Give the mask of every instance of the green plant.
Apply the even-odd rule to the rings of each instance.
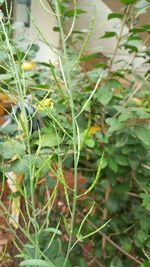
[[[28,217],[19,212],[24,221],[24,228],[18,223],[18,227],[28,239],[24,245],[18,236],[20,244],[15,243],[21,253],[17,256],[25,259],[20,265],[39,266],[86,266],[87,259],[83,252],[86,248],[105,266],[129,266],[131,260],[136,264],[142,264],[143,259],[149,260],[149,249],[150,245],[149,234],[149,215],[150,211],[149,202],[149,153],[150,149],[149,132],[149,70],[143,75],[137,74],[134,65],[135,60],[140,57],[147,63],[149,54],[149,25],[139,25],[138,20],[142,12],[148,9],[149,5],[131,6],[125,6],[121,13],[111,13],[107,19],[122,18],[122,27],[118,35],[114,32],[106,32],[101,38],[117,37],[116,47],[112,56],[107,63],[101,61],[88,71],[84,70],[84,63],[99,55],[95,54],[84,56],[84,51],[91,34],[94,17],[91,18],[91,26],[87,34],[82,31],[76,33],[73,28],[76,17],[85,12],[76,8],[76,0],[74,4],[74,9],[68,11],[68,2],[54,0],[51,5],[58,22],[58,27],[54,29],[60,32],[62,44],[62,50],[59,56],[59,67],[40,62],[32,70],[24,71],[21,67],[24,60],[31,61],[30,52],[35,46],[29,46],[28,53],[22,53],[17,47],[11,36],[12,29],[10,23],[0,23],[3,31],[1,41],[7,48],[2,50],[5,56],[1,63],[2,77],[1,90],[9,95],[15,96],[14,101],[18,102],[23,117],[18,117],[14,114],[15,123],[1,129],[2,138],[1,151],[3,182],[5,178],[5,174],[10,172],[23,173],[25,178],[22,187],[18,184],[17,191],[11,198],[16,198],[19,193],[24,199]],[[121,68],[116,59],[118,48],[126,50],[131,56],[129,62],[122,61]],[[65,179],[65,169],[73,170],[74,187],[70,186]],[[80,189],[77,184],[78,171],[88,180]],[[63,25],[68,19],[72,19],[72,26],[69,34],[65,35]],[[79,40],[83,40],[83,46],[79,53],[71,48],[73,43]],[[38,124],[43,127],[32,133],[33,118],[40,118]],[[57,205],[60,199],[66,208],[66,215],[59,216],[63,212]],[[26,100],[32,111],[32,115],[28,114],[24,104]],[[111,216],[110,227],[100,231]],[[42,208],[38,209],[36,205],[35,194]],[[126,24],[130,30],[124,35],[123,30]],[[146,35],[144,42],[139,34],[141,31]],[[10,214],[1,201],[1,205],[6,213]],[[85,241],[89,236],[92,240],[92,244]],[[59,184],[63,187],[61,198]],[[98,233],[102,236],[100,240],[94,233]],[[81,210],[86,210],[84,219]],[[81,253],[77,254],[80,246]],[[101,180],[98,179],[101,171]],[[100,220],[103,225],[99,227]],[[121,250],[121,255],[116,253]]]

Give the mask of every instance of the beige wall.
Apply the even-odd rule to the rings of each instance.
[[[117,13],[120,9],[119,0],[77,0],[77,7],[87,11],[87,13],[80,15],[76,21],[74,30],[89,29],[90,25],[91,17],[94,9],[95,11],[95,15],[93,29],[90,39],[86,48],[86,52],[100,52],[107,56],[111,56],[116,46],[116,38],[106,39],[99,39],[104,33],[106,31],[113,31],[120,32],[121,21],[119,19],[115,19],[108,21],[107,17],[112,11]],[[53,32],[53,27],[57,25],[56,21],[54,16],[48,13],[42,6],[40,0],[32,0],[31,13],[33,17],[45,38],[52,46],[54,48],[59,48],[60,42],[60,37],[58,32]],[[37,42],[40,47],[40,52],[39,50],[36,60],[42,61],[49,62],[50,58],[53,63],[57,60],[57,56],[45,45],[41,37],[39,35]],[[131,55],[127,55],[126,51],[122,50],[118,50],[116,60],[123,59],[130,62]],[[30,41],[34,39],[37,33],[33,25],[28,29],[26,29],[26,32],[30,39]],[[71,26],[67,21],[65,28],[66,33],[68,32]],[[42,0],[46,8],[52,11],[48,5],[46,0]],[[141,64],[141,60],[137,58],[136,65],[140,68]],[[77,43],[79,44],[74,47],[78,50],[80,50],[82,43]],[[127,31],[127,27],[125,27],[124,32],[125,34]],[[73,3],[73,0],[69,1]]]
[[[94,13],[95,11],[93,30],[90,39],[86,48],[87,52],[88,51],[95,48],[96,51],[101,52],[105,54],[109,54],[113,53],[114,50],[116,45],[116,38],[106,39],[100,39],[100,35],[101,37],[105,32],[106,31],[114,31],[119,32],[120,26],[120,21],[119,19],[115,19],[111,21],[107,21],[107,16],[112,12],[111,9],[100,0],[81,0],[83,1],[79,0],[77,2],[77,7],[86,11],[87,13],[80,15],[75,24],[75,30],[87,29],[88,30],[90,26],[91,17],[94,10]],[[66,31],[68,31],[69,27],[68,22],[66,25]],[[79,50],[81,46],[81,43],[80,43],[76,46]],[[125,28],[124,33],[127,32],[127,28]]]
[[[32,0],[31,3],[31,14],[33,18],[33,19],[39,28],[42,33],[44,37],[51,46],[53,49],[57,49],[59,45],[59,33],[53,31],[53,27],[57,25],[55,17],[46,11],[42,6],[39,0]],[[20,37],[24,37],[24,41],[19,43],[21,47],[22,45],[25,49],[28,45],[28,44],[34,40],[38,33],[34,25],[30,19],[30,26],[28,27],[22,27],[16,30],[14,36],[19,39]],[[54,62],[56,61],[56,54],[46,45],[45,44],[41,36],[39,35],[34,42],[39,45],[40,49],[35,60],[47,62],[51,61]],[[16,22],[22,22],[23,26],[27,19],[27,13],[26,8],[25,6],[21,4],[16,4],[14,1],[13,14]],[[42,0],[43,4],[44,4],[45,8],[52,12],[52,11],[48,4],[46,0]]]
[[[57,49],[59,45],[59,33],[53,31],[53,27],[56,26],[56,22],[55,17],[47,12],[42,6],[39,0],[32,0],[31,12],[32,16],[34,19],[40,30],[47,41],[50,44],[53,49]],[[45,45],[43,40],[41,36],[39,36],[38,39],[37,43],[38,43],[40,47],[40,51],[39,51],[37,56],[37,60],[48,62],[49,62],[50,58],[53,63],[56,59],[56,54],[46,45]],[[32,25],[30,31],[30,36],[34,38],[36,36],[37,32],[34,26],[35,25]],[[52,12],[51,8],[50,8],[46,0],[42,1],[46,8]]]
[[[122,4],[117,0],[101,0],[114,12],[119,12],[122,6]],[[149,24],[150,22],[150,9],[147,9],[147,12],[143,14],[140,15],[140,22],[139,20],[140,25],[145,24]]]
[[[103,35],[105,31],[114,31],[118,33],[120,32],[121,22],[119,19],[114,19],[109,21],[107,18],[109,13],[113,12],[117,12],[120,11],[121,5],[122,4],[115,4],[120,2],[117,0],[108,0],[104,1],[100,0],[77,0],[77,7],[86,11],[87,11],[87,13],[80,15],[75,24],[75,30],[88,29],[89,29],[90,25],[91,15],[92,15],[94,8],[95,10],[95,16],[93,30],[91,36],[91,37],[86,48],[86,53],[94,51],[103,53],[106,56],[112,56],[113,53],[115,49],[117,41],[116,38],[100,39],[101,38],[99,37]],[[131,59],[133,56],[128,54],[124,49],[118,49],[117,53],[116,60],[124,60],[128,63]],[[144,66],[141,67],[143,60],[138,58],[135,62],[135,67],[138,68],[138,71],[142,71],[144,70]],[[78,43],[78,45],[75,45],[76,49],[80,50],[81,46],[81,43]],[[67,33],[70,27],[70,26],[67,22],[66,27],[66,31]],[[124,34],[128,31],[128,27],[124,27]],[[119,66],[120,68],[123,63],[117,63],[119,64],[115,67]]]

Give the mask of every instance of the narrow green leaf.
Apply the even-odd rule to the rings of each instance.
[[[46,232],[52,232],[56,234],[61,235],[63,233],[61,231],[55,228],[51,228],[53,227],[49,228],[48,228],[43,231]]]
[[[66,12],[65,12],[64,16],[70,17],[74,16],[75,10],[74,8],[73,10],[69,10]],[[76,13],[77,15],[86,13],[86,11],[85,10],[77,9],[76,8]]]
[[[133,33],[144,32],[145,30],[146,29],[138,28],[132,28],[134,29],[130,29],[129,32]]]
[[[150,31],[150,24],[146,24],[142,26],[143,29],[147,31]]]
[[[60,32],[60,28],[55,26],[54,28],[53,26],[53,31],[58,32]]]
[[[32,88],[38,88],[41,89],[39,88],[44,89],[50,89],[50,86],[48,85],[39,84],[37,85],[33,85]],[[49,67],[49,64],[48,65]]]
[[[103,38],[110,38],[116,36],[116,32],[105,32],[105,33],[101,38],[100,36],[101,40]]]
[[[123,14],[117,13],[112,13],[108,15],[108,20],[114,19],[115,18],[119,18],[119,19],[123,18]]]
[[[97,58],[98,56],[98,54],[96,53],[92,54],[91,54],[87,56],[82,57],[82,59],[80,60],[86,61],[90,60],[94,58]]]

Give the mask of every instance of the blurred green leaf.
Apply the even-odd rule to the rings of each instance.
[[[136,126],[135,129],[135,133],[138,138],[147,145],[150,145],[150,130],[144,126],[142,125],[138,125],[140,126]]]
[[[150,267],[150,261],[146,262],[140,265],[140,267]]]
[[[75,12],[74,8],[73,10],[68,10],[68,11],[64,13],[64,16],[70,17],[74,16]],[[85,10],[77,9],[76,10],[76,14],[78,15],[87,13]]]
[[[105,32],[105,33],[101,38],[100,36],[101,39],[106,38],[111,38],[116,36],[116,32]]]
[[[39,140],[34,143],[37,144],[41,144],[42,147],[47,147],[58,146],[59,143],[60,145],[61,139],[59,135],[54,129],[55,128],[50,128],[50,127],[48,128],[43,128],[42,131],[41,138],[40,142]]]
[[[25,154],[25,149],[23,145],[23,144],[18,141],[14,140],[9,140],[11,141],[5,141],[1,144],[0,145],[0,152],[1,156],[5,159],[12,159],[13,156],[17,155],[21,157],[22,156]]]
[[[123,18],[123,14],[119,13],[112,13],[108,15],[108,20],[110,20],[116,18],[122,19]]]
[[[144,243],[148,238],[149,237],[147,233],[146,232],[141,230],[142,231],[138,231],[137,233],[137,237],[141,243]]]
[[[8,80],[12,78],[13,76],[10,74],[0,74],[0,79],[1,81],[6,80]]]
[[[24,159],[20,159],[16,160],[11,164],[10,171],[17,173],[22,173],[26,174],[29,173],[29,162],[27,158],[22,158]]]
[[[118,165],[114,159],[113,158],[109,158],[108,160],[108,164],[111,169],[116,173],[117,173],[118,169]]]
[[[145,208],[146,209],[149,211],[150,211],[150,194],[146,194],[142,193],[139,195],[142,197],[143,201],[143,205]]]
[[[57,257],[57,258],[53,260],[55,261],[53,261],[56,267],[58,267],[63,266],[64,260],[65,262],[65,257],[61,256],[62,257]],[[71,266],[67,261],[66,266],[67,267],[71,267]]]
[[[117,155],[116,154],[115,159],[119,165],[128,166],[128,158],[126,156],[122,155]]]
[[[95,145],[95,143],[93,139],[91,138],[87,138],[89,139],[86,139],[85,143],[88,147],[93,148]]]
[[[125,237],[124,237],[120,239],[120,242],[121,246],[125,251],[130,252],[132,248],[131,240],[130,242],[129,239]]]

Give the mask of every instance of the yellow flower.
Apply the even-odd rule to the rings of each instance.
[[[40,102],[40,107],[37,109],[42,110],[44,110],[44,107],[49,107],[53,108],[54,104],[55,103],[53,103],[51,98],[47,98],[41,101]]]
[[[94,134],[99,130],[101,130],[101,127],[99,126],[93,126],[91,127],[90,128],[89,132],[90,134]]]
[[[139,106],[141,106],[142,102],[139,98],[132,98],[131,100],[137,104]]]
[[[36,64],[32,62],[24,62],[21,66],[22,69],[25,70],[29,70],[35,67]]]

